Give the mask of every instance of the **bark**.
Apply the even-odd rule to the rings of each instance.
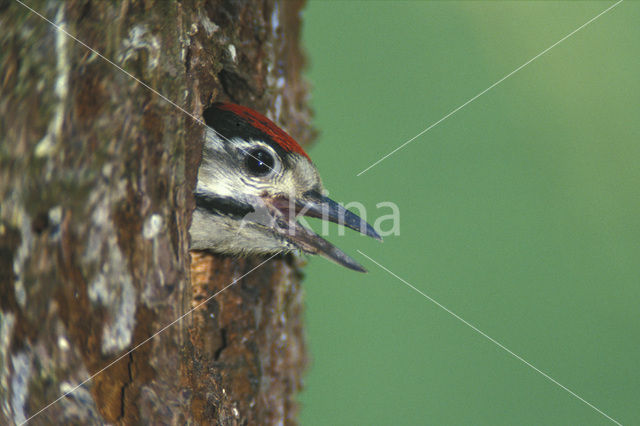
[[[216,100],[231,100],[267,113],[302,143],[312,139],[299,43],[301,2],[203,1],[28,1],[29,6],[177,104],[171,104],[14,1],[0,1],[0,330],[0,424],[22,423],[96,373],[93,378],[30,420],[30,424],[72,423],[81,424],[119,423],[266,424],[295,423],[296,397],[305,363],[299,265],[294,257],[278,257],[241,279],[265,258],[233,259],[188,249],[188,228],[194,203],[192,194],[202,145],[203,127],[189,115],[200,119],[203,109]],[[173,325],[163,328],[235,280],[239,281]],[[161,330],[155,337],[101,372],[101,370]]]

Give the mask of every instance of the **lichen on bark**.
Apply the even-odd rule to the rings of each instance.
[[[303,143],[311,139],[306,86],[300,75],[304,62],[299,43],[301,2],[188,1],[40,1],[29,2],[30,7],[175,103],[168,102],[16,2],[0,2],[0,210],[0,423],[21,423],[68,391],[75,390],[31,421],[36,424],[52,421],[80,423],[169,423],[270,424],[295,423],[295,400],[305,363],[299,267],[294,257],[278,257],[259,268],[171,327],[164,327],[265,259],[234,259],[188,251],[188,230],[203,133],[199,118],[204,108],[216,100],[230,100],[266,112]],[[126,353],[162,329],[161,333],[130,353]],[[74,388],[96,373],[92,380]]]

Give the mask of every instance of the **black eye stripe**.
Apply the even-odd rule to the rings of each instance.
[[[256,148],[258,149],[253,149],[247,152],[247,155],[245,160],[247,168],[250,173],[255,176],[263,176],[267,174],[272,171],[275,164],[275,160],[272,154],[262,148]]]

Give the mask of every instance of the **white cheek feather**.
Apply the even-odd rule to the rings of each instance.
[[[205,147],[214,150],[220,150],[220,151],[224,149],[224,141],[220,135],[216,131],[209,127],[205,127]]]
[[[262,197],[266,194],[271,196],[284,195],[291,197],[299,197],[307,190],[317,187],[320,181],[315,167],[302,156],[292,155],[287,159],[288,169],[284,171],[284,164],[274,149],[264,142],[257,140],[245,140],[238,138],[226,139],[210,128],[206,128],[202,162],[198,171],[197,192],[219,198],[228,198],[254,206],[264,204]],[[270,253],[295,250],[296,245],[263,226],[233,217],[208,213],[200,208],[194,211],[190,232],[193,249],[212,249],[219,252],[240,255],[255,253]],[[249,152],[257,148],[261,148],[272,154],[275,160],[273,172],[265,176],[251,176],[248,172],[242,151]]]
[[[294,168],[292,166],[293,172],[289,174],[288,185],[295,191],[296,188],[300,188],[303,192],[316,186],[322,187],[321,179],[314,165],[305,159],[300,157],[295,160]]]
[[[246,179],[242,169],[235,167],[237,162],[229,153],[227,149],[229,141],[225,140],[216,132],[210,128],[206,128],[205,133],[205,142],[202,161],[198,171],[197,191],[216,195],[224,197],[236,197],[247,192],[247,189],[253,187]],[[235,140],[230,142],[235,144]]]
[[[234,163],[227,150],[229,143],[236,149],[248,152],[259,147],[269,152],[278,160],[278,154],[266,143],[256,140],[247,141],[237,138],[225,141],[214,129],[206,128],[205,149],[208,153],[203,160],[198,173],[198,191],[217,194],[221,196],[232,196],[236,197],[242,194],[258,196],[265,192],[273,194],[280,193],[292,196],[298,195],[296,189],[298,187],[299,173],[294,172],[301,167],[308,169],[303,171],[315,179],[317,175],[312,165],[305,161],[296,161],[292,171],[284,171],[282,161],[276,160],[272,173],[266,177],[250,177],[242,167],[233,167]]]

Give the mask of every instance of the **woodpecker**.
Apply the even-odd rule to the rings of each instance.
[[[383,240],[367,222],[326,196],[319,174],[311,159],[294,139],[265,116],[247,107],[228,103],[215,103],[202,114],[206,124],[202,159],[199,167],[195,195],[196,205],[190,230],[191,249],[204,250],[239,256],[272,254],[297,251],[320,255],[352,270],[367,272],[364,268],[342,251],[297,221],[298,216],[315,217],[342,225],[379,240]]]

